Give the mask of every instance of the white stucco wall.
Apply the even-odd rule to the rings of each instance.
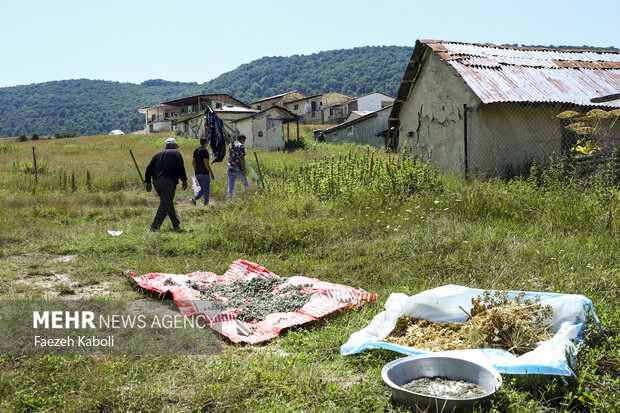
[[[382,108],[382,102],[393,102],[395,99],[380,93],[371,93],[371,94],[357,98],[358,103],[357,110],[362,111],[374,111],[378,110]]]
[[[436,162],[440,168],[450,171],[464,172],[464,147],[463,104],[476,108],[482,103],[466,85],[460,76],[447,64],[434,53],[430,53],[425,64],[409,97],[400,109],[399,144],[400,152],[405,145],[415,154]]]
[[[253,123],[253,131],[254,133],[252,147],[264,150],[275,150],[283,148],[285,143],[284,134],[283,121],[279,119],[274,119],[267,116],[264,117],[254,118]],[[263,136],[259,136],[261,131]]]
[[[246,136],[246,142],[245,147],[253,147],[253,143],[252,118],[247,118],[238,121],[234,123],[234,127],[236,128],[239,133]]]
[[[246,136],[246,147],[251,148],[256,148],[264,150],[276,150],[284,147],[285,139],[285,135],[283,121],[279,119],[274,119],[266,112],[263,116],[251,118],[245,118],[234,123],[239,133]]]
[[[162,121],[160,122],[154,122],[152,123],[153,129],[152,127],[152,132],[161,132],[170,131],[172,130],[171,123],[170,121]],[[147,126],[147,129],[150,130],[150,126]]]

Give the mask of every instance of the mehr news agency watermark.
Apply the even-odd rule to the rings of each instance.
[[[129,302],[100,300],[70,301],[4,301],[0,307],[0,331],[4,331],[0,339],[0,354],[94,354],[149,355],[209,354],[220,352],[221,347],[221,307],[218,302],[197,300],[179,303],[165,300],[144,300]],[[177,307],[184,309],[187,316],[180,313]]]

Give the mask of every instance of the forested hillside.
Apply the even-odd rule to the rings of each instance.
[[[139,108],[180,97],[204,93],[227,93],[247,103],[294,89],[309,95],[332,91],[337,91],[356,96],[375,91],[381,91],[395,96],[413,48],[396,46],[371,46],[322,52],[309,55],[295,55],[288,57],[265,57],[243,65],[204,84],[175,82],[158,79],[147,80],[139,84],[84,79],[56,81],[30,85],[0,88],[0,137],[37,134],[52,135],[58,132],[73,131],[80,135],[106,133],[113,129],[121,129],[127,133],[144,128],[144,116],[138,113]],[[586,46],[546,46],[562,49],[589,48],[595,50],[618,51],[613,48],[597,48]]]
[[[58,132],[73,131],[80,135],[106,133],[113,129],[121,129],[127,133],[144,128],[144,116],[138,113],[139,108],[179,97],[203,93],[227,93],[242,101],[249,102],[291,90],[298,90],[308,95],[331,91],[338,91],[352,95],[358,95],[378,90],[395,96],[413,48],[394,46],[379,46],[320,52],[310,55],[296,55],[289,57],[266,57],[243,65],[204,84],[173,82],[157,79],[149,80],[138,84],[84,79],[57,81],[21,86],[0,88],[0,137],[37,134],[52,135]]]
[[[113,129],[121,129],[127,132],[144,128],[144,116],[137,112],[138,108],[157,103],[180,95],[197,93],[200,89],[196,83],[162,82],[156,80],[152,86],[146,82],[139,84],[81,79],[49,82],[24,86],[0,88],[0,137],[15,136],[22,134],[30,135],[36,133],[43,135],[52,135],[58,132],[73,131],[81,135],[105,133]]]

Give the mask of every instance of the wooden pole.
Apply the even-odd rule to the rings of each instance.
[[[291,140],[290,139],[290,122],[288,122],[287,125],[287,141]]]
[[[33,160],[35,175],[35,182],[38,182],[38,173],[36,159],[36,155],[35,148],[33,145],[32,149],[33,153]]]
[[[260,178],[263,190],[265,189],[265,187],[261,170],[258,158],[256,152],[254,152],[255,157]]]
[[[297,126],[297,139],[299,142],[300,137],[299,130],[299,119],[298,117],[296,122]]]

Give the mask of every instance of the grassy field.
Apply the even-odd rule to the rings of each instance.
[[[132,149],[142,170],[169,135],[137,136],[99,136],[19,142],[9,139],[0,140],[0,274],[4,287],[0,292],[2,298],[104,297],[130,299],[149,299],[120,275],[123,270],[185,274],[199,269],[223,274],[233,260],[240,258],[259,263],[280,276],[302,275],[358,287],[380,295],[374,302],[289,331],[263,345],[242,346],[225,343],[221,355],[165,357],[153,356],[0,356],[0,411],[405,411],[389,403],[389,392],[379,376],[384,364],[401,356],[384,350],[343,357],[338,350],[351,334],[367,325],[391,293],[413,294],[449,283],[475,287],[583,294],[592,300],[607,336],[590,333],[577,361],[577,375],[565,385],[558,377],[504,376],[504,384],[492,400],[491,412],[618,411],[620,392],[620,189],[604,177],[585,182],[564,176],[556,169],[512,181],[468,179],[439,174],[422,164],[396,169],[396,158],[366,148],[312,143],[309,128],[301,130],[308,148],[292,152],[258,152],[267,190],[263,192],[252,181],[249,201],[243,201],[238,187],[235,202],[226,203],[225,163],[215,164],[211,206],[204,208],[190,205],[190,191],[177,191],[177,208],[185,233],[174,233],[166,220],[160,233],[148,233],[159,199],[144,191],[128,151]],[[195,141],[178,140],[189,174]],[[31,147],[36,146],[39,174],[35,184]],[[124,230],[120,237],[109,236],[106,230]],[[253,149],[247,155],[254,165]]]

